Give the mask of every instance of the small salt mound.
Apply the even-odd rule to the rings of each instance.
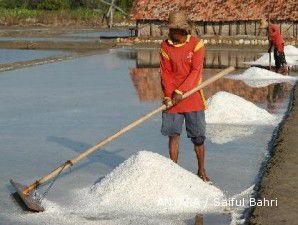
[[[289,56],[296,55],[298,56],[298,48],[295,48],[297,47],[290,45],[288,45],[284,47],[284,51],[286,55],[291,55]]]
[[[274,124],[278,122],[278,117],[272,115],[265,110],[258,107],[252,103],[236,95],[231,94],[226,92],[219,92],[207,100],[208,110],[206,110],[206,119],[207,123],[216,124],[255,124],[259,125],[264,124],[270,124],[274,123]]]
[[[269,53],[264,53],[260,58],[255,61],[251,62],[247,62],[247,64],[254,65],[269,66]],[[298,65],[298,64],[295,59],[290,56],[287,56],[286,54],[286,60],[288,65],[291,66]],[[271,53],[271,65],[275,65],[275,62],[273,53]]]
[[[274,83],[290,82],[295,83],[298,79],[297,77],[288,76],[277,73],[265,69],[254,67],[252,67],[248,69],[243,73],[239,75],[235,75],[229,76],[230,79],[241,80],[242,80],[248,85],[254,87],[260,87],[267,86]]]
[[[286,80],[297,80],[297,78],[296,77],[288,76],[273,72],[274,71],[269,71],[269,70],[256,67],[250,67],[249,69],[245,70],[242,74],[237,76],[233,76],[234,78],[241,79],[269,79]]]
[[[128,159],[104,178],[100,183],[95,185],[92,189],[92,195],[96,195],[100,204],[99,208],[122,213],[149,214],[165,214],[196,213],[219,212],[223,210],[213,202],[220,201],[224,198],[223,192],[217,188],[204,182],[194,174],[186,170],[174,163],[169,159],[155,153],[146,151],[140,151]]]

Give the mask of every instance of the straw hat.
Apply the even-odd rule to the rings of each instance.
[[[172,11],[174,12],[170,12],[168,22],[168,26],[169,28],[180,29],[188,30],[190,28],[187,17],[187,13],[184,11]]]
[[[269,25],[266,19],[264,18],[263,17],[260,21],[260,25],[259,29],[264,29],[268,28]]]

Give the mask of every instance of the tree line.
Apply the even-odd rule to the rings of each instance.
[[[109,7],[100,0],[0,0],[0,7],[5,8],[13,9],[16,8],[23,8],[35,10],[37,9],[44,10],[52,10],[75,9],[81,8],[92,9],[107,9],[105,8]],[[115,4],[121,8],[126,11],[130,10],[133,4],[133,0],[114,0]],[[106,2],[111,2],[111,0],[103,0]]]

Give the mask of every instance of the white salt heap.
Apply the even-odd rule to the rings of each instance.
[[[284,51],[286,58],[287,63],[289,66],[293,66],[298,65],[298,61],[297,63],[298,57],[298,48],[295,48],[297,47],[290,45],[288,45],[284,47]],[[255,61],[249,62],[247,62],[247,64],[254,65],[269,66],[269,53],[264,53],[260,58]],[[274,55],[272,51],[271,56],[271,65],[273,65],[275,64]]]
[[[221,201],[224,197],[223,192],[217,188],[204,182],[196,175],[184,169],[170,160],[156,153],[145,151],[141,151],[132,156],[124,162],[109,174],[99,183],[94,186],[90,194],[96,200],[84,200],[89,203],[85,205],[89,211],[103,209],[113,212],[141,214],[167,214],[196,213],[219,212],[223,210],[214,204],[214,200]],[[96,201],[97,206],[88,207],[91,201]]]
[[[254,65],[269,66],[269,53],[264,53],[260,58],[255,61],[251,62],[247,62],[247,64]],[[293,66],[298,65],[298,62],[296,61],[296,57],[287,56],[286,54],[286,59],[287,63],[289,66]],[[272,52],[271,54],[271,65],[274,66],[275,64],[274,56]]]
[[[267,86],[271,84],[276,83],[288,82],[293,83],[297,81],[298,79],[297,77],[290,76],[284,75],[270,71],[269,70],[256,67],[250,67],[250,68],[243,72],[242,74],[229,76],[230,79],[241,80],[242,80],[248,85],[254,87],[260,87]]]
[[[207,123],[214,124],[254,124],[258,125],[263,124],[276,124],[278,121],[278,117],[271,114],[265,110],[258,107],[252,103],[236,95],[231,94],[227,92],[219,92],[207,100],[208,108],[206,111],[206,119]]]
[[[286,55],[290,55],[291,56],[293,55],[296,56],[294,55],[298,56],[298,48],[295,48],[297,47],[290,45],[288,45],[284,47],[284,51]]]

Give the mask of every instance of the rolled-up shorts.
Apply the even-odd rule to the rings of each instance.
[[[205,134],[206,130],[206,128],[205,113],[203,109],[202,111],[198,111],[183,113],[171,113],[163,112],[162,115],[162,122],[161,133],[165,136],[171,136],[180,135],[182,131],[182,127],[185,119],[185,123],[187,135],[195,145],[203,145],[206,138]]]

